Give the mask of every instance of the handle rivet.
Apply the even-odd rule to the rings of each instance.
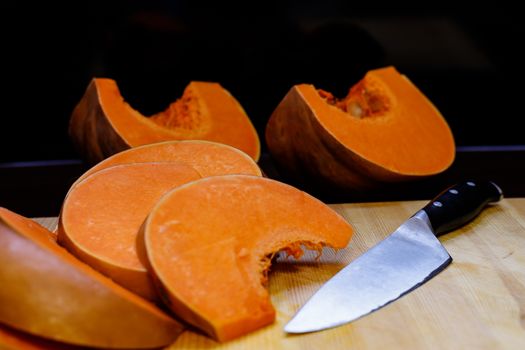
[[[458,194],[459,193],[456,189],[452,189],[448,191],[453,194]]]
[[[472,187],[476,186],[474,182],[469,181],[468,183],[467,181],[467,185],[469,186],[473,186]]]
[[[433,204],[435,207],[442,207],[443,205],[442,203],[438,201],[434,201]]]

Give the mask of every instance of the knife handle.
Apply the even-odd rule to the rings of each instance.
[[[495,183],[488,181],[466,181],[454,185],[442,192],[426,205],[423,209],[427,214],[436,237],[445,233],[458,228],[475,218],[488,203],[494,203],[499,201],[503,196],[503,192]]]

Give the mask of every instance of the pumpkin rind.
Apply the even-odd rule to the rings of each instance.
[[[16,329],[53,340],[72,344],[110,349],[123,348],[154,348],[173,343],[183,327],[152,304],[123,288],[78,260],[61,247],[57,245],[53,234],[36,222],[0,207],[0,304],[0,321]]]

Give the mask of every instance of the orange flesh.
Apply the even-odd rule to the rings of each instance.
[[[255,160],[258,160],[260,153],[260,145],[257,133],[240,104],[225,90],[218,83],[196,82],[191,82],[185,90],[182,97],[173,103],[164,111],[147,118],[124,101],[117,86],[116,82],[110,79],[95,79],[96,85],[99,92],[99,101],[105,114],[121,137],[132,147],[157,142],[173,140],[203,139],[227,144],[242,150]]]
[[[189,166],[179,163],[161,162],[157,163],[134,163],[112,166],[94,173],[77,183],[69,192],[64,203],[61,215],[61,222],[63,230],[59,232],[59,242],[70,241],[81,253],[80,258],[84,260],[94,260],[120,267],[132,271],[142,271],[146,274],[146,269],[139,259],[136,248],[136,238],[140,228],[152,207],[161,196],[171,189],[180,185],[201,178],[196,170]],[[120,283],[119,276],[110,276]]]
[[[273,322],[275,314],[264,284],[272,253],[285,249],[296,257],[301,255],[300,243],[305,243],[309,248],[319,249],[324,245],[342,248],[348,244],[352,234],[351,226],[340,216],[318,200],[292,187],[269,179],[243,175],[227,175],[207,178],[179,187],[163,197],[150,214],[145,226],[145,241],[147,254],[153,271],[169,296],[172,310],[183,318],[203,329],[209,334],[222,341],[236,337]]]
[[[262,176],[261,171],[255,161],[243,152],[231,146],[213,142],[192,140],[186,141],[169,141],[136,147],[130,149],[116,154],[100,162],[80,177],[84,178],[97,171],[117,164],[147,162],[178,162],[186,164],[193,167],[202,177],[227,174],[245,174]]]
[[[453,137],[446,121],[428,99],[405,77],[401,75],[392,67],[369,71],[363,80],[350,89],[349,93],[343,100],[337,100],[328,92],[322,90],[317,91],[310,85],[300,85],[299,90],[314,112],[317,119],[337,140],[360,156],[391,171],[409,175],[423,175],[441,172],[452,163],[455,153],[455,147]]]

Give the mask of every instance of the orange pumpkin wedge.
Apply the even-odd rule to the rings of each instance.
[[[0,324],[0,349],[3,350],[83,350],[86,348],[57,342],[34,336],[30,334],[12,329]]]
[[[266,129],[266,141],[271,154],[286,175],[296,179],[307,178],[321,186],[357,192],[366,191],[389,183],[422,178],[443,172],[451,165],[455,157],[455,145],[452,133],[446,121],[437,109],[411,81],[392,67],[369,71],[363,79],[350,89],[348,96],[341,100],[336,99],[328,92],[316,89],[313,85],[303,84],[294,86],[283,99],[271,116]]]
[[[71,115],[69,133],[78,150],[90,163],[96,163],[111,155],[132,147],[163,141],[197,139],[213,141],[230,145],[243,151],[257,161],[260,154],[260,142],[256,131],[242,107],[234,97],[218,83],[206,82],[191,82],[186,88],[182,97],[174,102],[164,111],[149,117],[144,116],[125,102],[115,81],[107,78],[95,78],[90,83],[82,98]]]
[[[264,284],[272,256],[281,249],[295,257],[300,257],[302,253],[301,245],[320,250],[325,245],[343,249],[348,243],[352,234],[352,228],[341,216],[317,199],[293,187],[270,179],[245,175],[225,175],[206,178],[189,183],[171,191],[162,198],[151,211],[143,227],[145,254],[164,302],[181,318],[199,328],[219,341],[229,340],[272,323],[275,318],[275,312]]]
[[[256,162],[245,153],[233,147],[223,144],[214,142],[197,140],[189,140],[185,141],[169,141],[145,145],[132,148],[115,154],[98,163],[81,176],[77,181],[79,181],[93,173],[102,169],[115,165],[129,163],[156,162],[177,162],[186,164],[192,167],[203,177],[228,174],[245,174],[262,176],[261,171]]]
[[[60,214],[58,228],[58,242],[78,258],[123,286],[143,297],[156,301],[156,295],[146,268],[139,259],[136,249],[136,238],[140,228],[151,209],[162,195],[175,187],[200,178],[200,174],[193,168],[185,164],[169,162],[155,162],[151,163],[131,163],[112,166],[93,173],[75,184],[67,194]]]
[[[52,233],[35,222],[10,211],[4,208],[0,208],[0,309],[0,322],[22,331],[56,341],[79,345],[109,349],[126,348],[151,348],[164,346],[173,342],[182,330],[181,326],[152,304],[123,288],[78,260],[55,242]],[[16,343],[16,339],[2,331],[0,337],[4,342]]]

